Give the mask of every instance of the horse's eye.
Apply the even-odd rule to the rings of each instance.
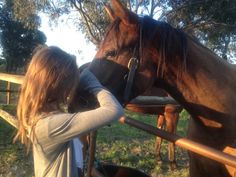
[[[113,57],[117,55],[117,54],[116,50],[110,50],[112,51],[107,51],[105,54],[106,57]]]

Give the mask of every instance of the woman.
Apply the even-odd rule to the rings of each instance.
[[[102,87],[93,74],[87,70],[83,71],[80,76],[76,63],[75,58],[63,51],[57,47],[43,47],[34,54],[27,71],[22,86],[17,109],[17,115],[19,122],[19,128],[15,139],[19,139],[29,147],[32,143],[34,161],[35,177],[79,177],[76,166],[75,155],[75,149],[73,145],[73,139],[105,125],[120,118],[124,114],[123,109],[111,93]],[[63,111],[70,101],[74,94],[75,89],[79,85],[81,89],[86,90],[94,95],[101,106],[93,110],[71,114]]]

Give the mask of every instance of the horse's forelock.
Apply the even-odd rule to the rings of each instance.
[[[106,39],[113,43],[115,46],[114,50],[115,48],[117,51],[117,53],[119,53],[118,50],[119,51],[121,46],[119,46],[120,35],[119,24],[121,23],[121,19],[120,18],[116,18],[108,27],[104,36],[104,39]],[[107,50],[106,48],[101,48],[99,49],[103,51],[103,52]],[[106,41],[102,41],[105,42],[106,44]],[[109,39],[108,37],[109,35]]]
[[[112,22],[114,23],[111,23],[106,32],[104,39],[107,39],[114,44],[115,48],[113,49],[116,49],[118,54],[122,51],[124,51],[128,49],[131,49],[132,47],[137,45],[137,42],[135,40],[129,41],[129,43],[124,42],[124,41],[128,41],[126,37],[125,39],[123,34],[127,32],[122,31],[121,27],[120,29],[120,25],[122,22],[123,21],[119,18],[117,18],[117,19]],[[136,25],[132,24],[130,24],[131,29],[133,29],[137,27],[137,23]],[[109,35],[109,40],[108,38]]]
[[[117,41],[119,38],[119,36],[117,36],[119,33],[119,25],[121,22],[122,21],[118,18],[116,18],[108,27],[104,36],[104,40],[105,39],[110,35],[110,32],[114,37],[111,38],[117,42]]]

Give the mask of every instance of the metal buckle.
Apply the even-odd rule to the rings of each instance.
[[[134,66],[136,67],[133,69],[137,69],[139,62],[137,58],[132,57],[129,61],[128,64],[128,69],[130,70],[132,66]]]

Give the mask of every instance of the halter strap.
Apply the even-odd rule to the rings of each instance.
[[[129,100],[130,94],[133,84],[135,74],[137,67],[138,69],[139,62],[138,58],[131,58],[128,64],[129,72],[128,76],[125,90],[124,95],[124,103],[126,104]]]
[[[128,67],[129,71],[127,81],[125,90],[124,95],[124,106],[129,101],[130,97],[130,95],[132,88],[136,71],[142,59],[142,31],[143,23],[143,19],[141,19],[140,27],[139,44],[138,53],[137,57],[134,57],[136,53],[137,49],[137,46],[135,46],[132,57],[129,61],[128,63]]]

